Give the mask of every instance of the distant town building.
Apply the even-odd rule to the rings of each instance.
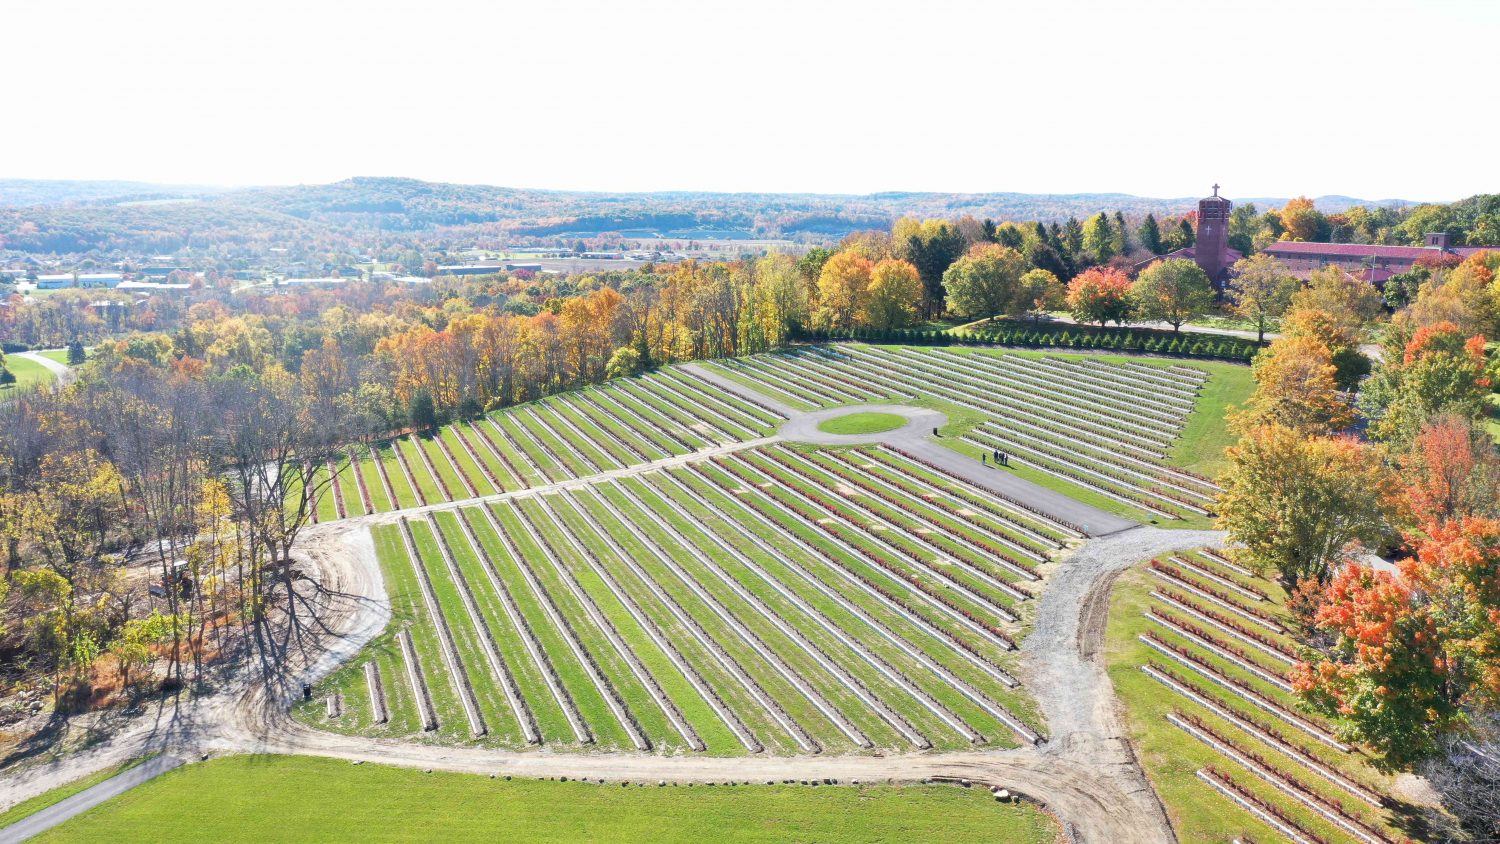
[[[191,284],[187,282],[170,282],[135,280],[121,282],[116,286],[117,290],[146,293],[160,291],[185,291],[191,289]]]
[[[56,274],[38,275],[36,285],[38,290],[61,289],[74,287],[93,288],[102,287],[113,288],[119,285],[123,279],[123,275],[119,273],[66,273]]]
[[[304,278],[286,278],[278,283],[283,286],[334,286],[347,283],[349,279],[338,277],[308,277]]]
[[[483,264],[469,264],[442,266],[437,267],[437,274],[449,276],[484,275],[495,274],[506,271],[506,265],[498,263],[485,263]]]

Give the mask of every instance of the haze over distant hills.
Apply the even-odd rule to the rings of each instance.
[[[175,238],[163,234],[187,231],[208,242],[243,241],[248,231],[263,241],[326,232],[438,233],[443,236],[568,237],[619,231],[630,236],[831,239],[855,230],[883,227],[899,216],[1053,221],[1119,209],[1128,215],[1171,215],[1194,209],[1198,197],[1153,198],[1114,193],[1071,194],[886,192],[864,195],[679,192],[621,193],[563,191],[427,182],[408,178],[358,177],[328,184],[237,188],[167,185],[119,181],[45,181],[0,179],[0,237],[7,248],[24,251],[81,252],[96,249],[169,248]],[[1321,211],[1339,211],[1353,205],[1413,205],[1409,200],[1365,200],[1344,196],[1323,196],[1314,200]],[[1283,205],[1287,198],[1230,196],[1240,203],[1252,202],[1262,209]]]

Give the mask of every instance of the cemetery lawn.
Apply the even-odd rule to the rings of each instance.
[[[818,425],[818,430],[826,433],[838,435],[860,435],[878,433],[896,429],[906,424],[907,419],[897,414],[874,412],[858,412],[836,417],[825,421]]]
[[[415,770],[310,757],[234,756],[181,767],[108,802],[36,839],[48,842],[118,840],[191,841],[458,841],[571,842],[575,841],[746,842],[775,841],[868,842],[967,841],[1052,842],[1059,832],[1052,818],[1029,804],[998,804],[985,789],[953,786],[655,786],[493,779],[479,775]]]

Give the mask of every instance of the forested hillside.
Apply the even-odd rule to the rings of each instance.
[[[1177,215],[1195,208],[1196,197],[1157,199],[1110,193],[1065,194],[888,192],[866,195],[570,192],[425,182],[412,179],[359,177],[325,185],[253,188],[206,195],[205,189],[117,183],[0,182],[0,247],[23,252],[76,253],[94,250],[175,251],[183,248],[318,238],[367,241],[372,233],[414,233],[429,238],[589,236],[607,232],[678,237],[781,237],[818,243],[860,230],[885,227],[901,216],[1054,222],[1116,210],[1132,217]],[[1323,197],[1313,202],[1328,214],[1367,202],[1346,197]],[[1247,199],[1264,207],[1281,205],[1281,199]],[[134,204],[182,196],[193,201]]]

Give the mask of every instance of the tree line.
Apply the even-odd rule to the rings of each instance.
[[[1500,365],[1486,355],[1486,339],[1500,329],[1499,252],[1481,252],[1450,268],[1434,268],[1408,305],[1387,319],[1380,294],[1372,287],[1331,268],[1315,275],[1312,284],[1291,294],[1280,334],[1254,361],[1255,392],[1230,420],[1240,439],[1229,451],[1218,512],[1240,563],[1278,574],[1310,650],[1294,672],[1294,684],[1308,705],[1336,719],[1346,738],[1375,747],[1390,768],[1420,770],[1440,791],[1451,814],[1431,817],[1440,829],[1455,816],[1462,827],[1443,834],[1484,838],[1500,833],[1500,811],[1492,797],[1500,791],[1500,526],[1500,457],[1491,431],[1493,391]],[[1393,555],[1394,565],[1376,568],[1359,555],[1367,550]],[[1372,364],[1359,347],[1378,330],[1380,355]]]

